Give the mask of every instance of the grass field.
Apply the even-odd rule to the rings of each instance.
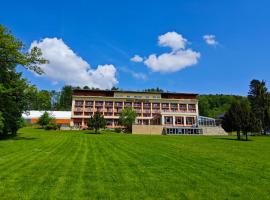
[[[251,141],[246,142],[233,140],[233,137],[177,136],[140,136],[111,133],[105,133],[98,135],[72,131],[45,131],[38,129],[25,128],[20,130],[18,137],[0,141],[0,199],[97,199],[237,199],[270,199],[270,137],[250,137]]]

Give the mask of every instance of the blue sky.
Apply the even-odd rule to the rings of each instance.
[[[224,1],[206,0],[202,1],[188,0],[145,1],[140,0],[132,1],[123,0],[107,1],[96,0],[86,1],[79,0],[70,2],[64,1],[18,1],[10,0],[1,3],[1,7],[0,22],[12,30],[16,37],[24,41],[27,50],[33,41],[41,42],[45,38],[57,38],[54,43],[71,51],[76,61],[67,63],[70,68],[77,67],[76,63],[80,62],[82,71],[91,67],[91,76],[80,80],[89,80],[89,85],[108,87],[114,85],[121,88],[134,90],[148,88],[157,86],[169,91],[188,92],[194,92],[202,94],[216,93],[247,95],[249,81],[254,78],[270,82],[270,36],[270,14],[269,10],[270,1],[228,0]],[[177,51],[184,52],[188,49],[201,55],[196,58],[196,63],[185,67],[178,67],[176,71],[154,71],[153,65],[144,63],[154,53],[157,57],[165,53],[174,54],[170,45],[158,45],[159,37],[169,32],[174,32],[186,39],[185,47]],[[72,73],[65,75],[63,61],[56,60],[62,56],[55,55],[61,51],[54,53],[54,70],[62,70],[62,76],[52,77],[45,76],[38,77],[24,70],[24,76],[41,89],[60,89],[64,83],[70,83],[68,78]],[[203,35],[214,35],[217,45],[209,45],[203,40]],[[142,57],[144,62],[133,62],[129,60],[136,54]],[[101,73],[108,73],[104,80]],[[100,70],[95,70],[99,64],[101,66]],[[106,68],[107,72],[99,72]],[[58,72],[52,72],[52,76]],[[85,76],[84,71],[81,76]]]

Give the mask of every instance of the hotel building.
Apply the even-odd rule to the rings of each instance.
[[[87,127],[87,120],[97,111],[101,112],[106,120],[106,124],[108,128],[119,127],[119,117],[121,112],[124,108],[131,107],[137,113],[136,124],[141,125],[161,125],[165,127],[198,127],[198,103],[197,94],[181,93],[157,92],[145,92],[125,91],[93,90],[75,89],[73,92],[71,119],[71,127],[78,127],[82,128]]]

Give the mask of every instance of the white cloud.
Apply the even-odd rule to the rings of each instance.
[[[171,47],[173,50],[184,49],[186,45],[187,41],[182,35],[175,32],[167,32],[166,34],[159,36],[159,42],[158,42],[160,46],[167,47]]]
[[[36,46],[40,48],[42,52],[45,59],[49,60],[49,64],[42,65],[40,66],[45,73],[44,76],[50,79],[53,83],[62,82],[75,86],[82,86],[97,87],[103,89],[109,89],[118,82],[115,76],[116,74],[116,69],[113,65],[109,64],[102,65],[98,65],[97,69],[92,69],[90,65],[84,60],[73,52],[73,50],[66,45],[62,39],[54,38],[45,38],[40,41],[33,41],[30,47],[30,49]]]
[[[153,71],[158,72],[173,72],[178,71],[192,65],[197,64],[200,53],[195,52],[190,49],[186,50],[180,50],[175,52],[165,53],[158,56],[154,54],[150,55],[147,60],[145,60],[144,64],[153,70]]]
[[[133,77],[137,79],[146,80],[147,78],[146,74],[138,72],[136,72],[132,71],[131,73]]]
[[[143,58],[142,57],[138,55],[134,55],[130,60],[134,62],[142,62],[143,60]]]
[[[136,72],[132,70],[125,67],[121,67],[123,68],[118,69],[126,73],[131,74],[134,78],[142,80],[146,80],[147,79],[147,75],[141,72]]]
[[[152,71],[157,72],[175,72],[183,69],[190,66],[197,64],[200,57],[200,53],[192,50],[193,49],[186,49],[186,44],[189,42],[179,34],[175,32],[169,32],[165,34],[160,36],[159,37],[159,44],[160,46],[164,46],[171,47],[172,51],[168,53],[164,53],[160,55],[152,54],[144,61],[144,64],[152,70]]]
[[[218,43],[216,39],[215,35],[204,35],[203,38],[205,42],[209,45],[216,46]]]

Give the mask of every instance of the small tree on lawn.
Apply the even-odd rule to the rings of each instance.
[[[225,131],[229,132],[236,131],[237,133],[237,139],[240,140],[240,135],[241,131],[243,132],[246,137],[246,140],[248,139],[247,136],[248,137],[247,133],[252,131],[256,131],[260,130],[260,124],[258,120],[255,117],[251,110],[249,103],[245,100],[240,101],[239,99],[231,104],[231,106],[227,112],[225,114],[224,118],[222,122],[222,127],[223,127]]]
[[[131,132],[132,130],[132,124],[134,123],[137,116],[137,113],[133,110],[131,109],[133,108],[127,108],[123,109],[120,115],[119,120],[120,125],[121,125],[125,127],[126,127],[127,131]]]
[[[37,124],[38,124],[43,128],[54,121],[54,118],[50,116],[48,112],[46,110],[40,117],[38,120]]]
[[[106,124],[106,122],[104,118],[100,112],[99,111],[95,113],[93,117],[92,115],[91,117],[88,121],[87,126],[88,124],[88,128],[94,129],[96,134],[99,130],[99,129],[104,128],[105,128]]]

